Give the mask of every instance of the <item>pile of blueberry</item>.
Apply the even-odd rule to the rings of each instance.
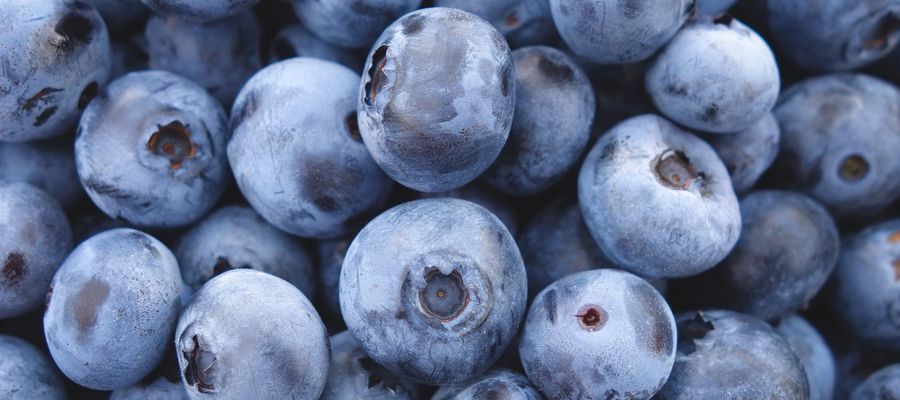
[[[711,399],[900,399],[900,20],[899,0],[0,0],[0,399],[525,399]]]

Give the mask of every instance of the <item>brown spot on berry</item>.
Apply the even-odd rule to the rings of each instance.
[[[110,287],[108,283],[95,277],[90,280],[79,289],[75,296],[69,300],[71,307],[70,311],[74,318],[78,329],[83,334],[85,333],[96,324],[99,311],[109,296],[110,291]]]
[[[10,253],[3,264],[2,273],[3,280],[10,286],[17,284],[24,277],[26,270],[26,263],[23,255],[19,253]]]

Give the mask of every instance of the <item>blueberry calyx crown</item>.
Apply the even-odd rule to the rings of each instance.
[[[691,164],[689,159],[683,151],[670,149],[664,152],[654,160],[654,165],[653,169],[658,181],[668,188],[679,190],[688,190],[695,191],[703,186],[706,175],[698,170]]]
[[[345,120],[347,131],[349,135],[354,141],[358,142],[362,142],[362,137],[359,129],[356,111],[352,111],[346,115]]]
[[[179,121],[176,120],[164,126],[158,125],[158,130],[152,134],[147,144],[148,150],[155,155],[168,158],[171,169],[177,169],[181,167],[186,159],[195,158],[197,150],[195,145],[190,139],[191,133],[189,129]]]
[[[431,317],[436,317],[445,322],[452,321],[464,311],[469,302],[469,292],[463,281],[460,271],[454,270],[448,274],[444,274],[436,267],[432,267],[425,273],[425,287],[419,291],[419,302],[424,313]]]
[[[388,45],[382,45],[373,53],[371,66],[367,73],[369,78],[365,85],[365,97],[364,101],[367,106],[373,106],[375,102],[375,99],[386,83],[387,77],[383,70],[387,62],[386,54],[388,49]]]
[[[182,351],[183,356],[187,361],[188,365],[183,372],[185,379],[189,386],[196,385],[199,392],[206,394],[216,393],[215,386],[208,382],[208,374],[216,359],[209,360],[210,354],[202,350],[200,342],[197,335],[193,335],[192,339],[193,343],[193,348],[189,351]],[[201,363],[206,364],[204,368]]]
[[[593,332],[602,329],[605,325],[609,318],[608,313],[601,307],[597,305],[589,304],[582,307],[578,314],[576,315],[580,327],[585,330]]]
[[[856,153],[847,157],[841,162],[840,167],[839,174],[842,179],[848,182],[856,182],[864,178],[868,174],[870,167],[866,159]]]
[[[697,312],[693,318],[685,321],[679,326],[678,333],[678,351],[684,354],[690,354],[696,351],[696,340],[704,338],[708,332],[715,330],[713,323],[705,318],[702,312]]]

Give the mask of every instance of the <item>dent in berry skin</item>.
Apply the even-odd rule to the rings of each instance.
[[[803,366],[789,345],[768,324],[754,317],[730,311],[711,310],[686,312],[678,315],[678,349],[672,374],[658,395],[659,399],[671,400],[678,399],[704,400],[723,399],[775,399],[784,400],[809,398],[810,392]]]
[[[34,399],[63,400],[67,398],[65,384],[62,378],[46,355],[31,344],[17,337],[5,335],[0,335],[0,398],[9,399]]]
[[[84,191],[79,182],[71,147],[71,139],[48,140],[25,143],[16,143],[0,142],[0,180],[28,183],[50,194],[65,208],[70,209],[77,205],[85,199]]]
[[[291,0],[294,10],[303,25],[323,40],[343,48],[355,49],[369,47],[388,25],[405,14],[418,8],[422,0]]]
[[[833,398],[836,376],[836,364],[830,349],[821,335],[810,323],[796,313],[781,319],[775,328],[777,332],[790,346],[803,365],[810,387],[810,400],[829,400]]]
[[[326,330],[314,307],[298,289],[284,280],[262,272],[246,269],[225,272],[206,283],[196,294],[179,319],[175,335],[175,343],[182,380],[191,399],[317,399],[323,391],[330,358],[330,347]]]
[[[371,359],[347,330],[330,337],[330,341],[332,350],[331,363],[328,370],[328,379],[320,400],[338,400],[367,398],[389,400],[412,400],[422,398],[422,387],[406,380],[399,378]]]
[[[312,262],[299,241],[295,238],[272,226],[250,208],[241,206],[226,206],[214,212],[192,227],[181,239],[175,252],[179,262],[185,283],[197,291],[207,281],[217,275],[233,269],[248,268],[268,273],[284,279],[299,289],[311,299],[315,288]]]
[[[184,386],[180,380],[171,381],[165,377],[161,377],[148,384],[139,384],[113,391],[108,400],[188,400],[189,398]]]
[[[744,193],[751,189],[757,181],[772,164],[778,153],[781,134],[779,126],[773,114],[769,113],[767,115],[747,129],[737,133],[726,135],[709,135],[705,137],[723,161],[729,173],[734,188],[737,193]]]
[[[0,254],[0,319],[19,316],[37,308],[42,304],[53,276],[72,247],[72,232],[66,215],[55,199],[45,192],[25,183],[0,182]]]
[[[359,76],[340,64],[312,58],[295,58],[273,64],[260,71],[244,86],[234,104],[231,120],[232,137],[228,145],[228,155],[238,186],[253,208],[270,223],[283,230],[298,236],[321,239],[343,236],[358,228],[358,224],[370,214],[377,211],[390,191],[392,182],[378,167],[359,138],[354,95]]]
[[[466,200],[479,205],[487,209],[500,219],[513,236],[517,233],[518,225],[516,214],[514,209],[510,207],[510,200],[500,194],[494,192],[485,186],[473,183],[454,190],[444,192],[424,193],[419,193],[418,198],[422,199],[429,198],[433,198],[448,197]]]
[[[506,369],[497,368],[490,371],[470,381],[461,383],[441,386],[430,400],[471,400],[494,399],[525,400],[542,400],[543,398],[531,384],[526,377]]]
[[[603,253],[618,267],[643,276],[655,278],[683,277],[698,274],[716,265],[729,253],[738,239],[741,227],[739,206],[728,174],[722,162],[711,147],[700,139],[656,115],[643,115],[626,120],[605,134],[591,150],[581,168],[578,184],[579,203],[587,226]]]
[[[560,399],[605,398],[650,398],[662,387],[670,373],[675,357],[675,320],[664,298],[646,281],[627,272],[608,269],[598,269],[568,275],[548,286],[537,295],[530,308],[519,343],[519,352],[523,366],[530,380],[546,398]]]
[[[516,96],[512,62],[509,47],[499,32],[479,17],[461,10],[446,8],[427,8],[407,14],[388,27],[375,43],[368,57],[358,95],[359,127],[366,146],[379,166],[396,181],[415,190],[429,192],[447,191],[464,186],[484,172],[496,158],[507,139],[512,122]],[[459,40],[463,36],[469,40]]]
[[[547,189],[558,180],[578,161],[589,139],[595,110],[595,101],[590,81],[578,65],[566,54],[550,47],[537,46],[518,49],[512,53],[517,91],[515,113],[509,137],[501,153],[483,176],[484,180],[493,187],[510,195],[521,196],[533,195]]]
[[[284,27],[277,33],[267,53],[268,63],[273,63],[296,57],[312,57],[334,62],[344,65],[354,71],[362,71],[362,59],[351,50],[342,48],[326,42],[314,35],[301,25],[296,24]]]
[[[811,78],[794,85],[784,93],[774,111],[782,132],[781,150],[769,173],[774,183],[790,189],[804,191],[824,204],[838,220],[869,217],[876,214],[900,196],[900,180],[894,179],[900,172],[900,137],[895,133],[900,131],[900,90],[887,82],[861,74],[837,74]]]
[[[554,39],[556,32],[548,0],[500,0],[480,2],[465,0],[435,0],[433,6],[456,8],[472,13],[488,21],[505,36],[510,46],[516,48],[535,45],[548,44]]]
[[[235,15],[243,11],[248,10],[261,0],[141,0],[143,4],[153,10],[156,14],[176,17],[189,20],[204,21],[209,21],[218,20]]]
[[[53,287],[44,316],[44,333],[53,359],[65,375],[80,385],[97,390],[114,390],[135,384],[155,368],[163,357],[182,306],[184,287],[175,257],[160,241],[146,234],[132,229],[122,228],[104,232],[90,238],[75,248],[59,269],[53,280]]]
[[[728,16],[715,17],[702,17],[692,21],[678,33],[653,62],[646,75],[647,90],[655,105],[669,118],[690,128],[713,133],[733,133],[748,129],[767,114],[773,107],[778,97],[780,85],[780,75],[774,55],[765,40],[744,24]]]
[[[0,130],[0,141],[20,142],[58,136],[68,132],[89,100],[96,91],[91,89],[105,84],[109,78],[110,46],[106,26],[97,11],[89,4],[81,0],[48,0],[36,2],[28,0],[6,0],[0,8],[0,18],[9,28],[0,32],[0,52],[3,56],[0,71],[0,115],[4,115]]]
[[[340,279],[340,301],[344,320],[350,332],[370,357],[399,376],[422,383],[441,384],[465,381],[481,374],[497,361],[515,336],[525,312],[526,292],[526,275],[520,254],[512,237],[497,217],[482,207],[464,200],[441,198],[412,201],[392,208],[372,220],[353,240],[345,258]]]
[[[900,364],[892,364],[877,371],[864,381],[855,389],[849,398],[851,400],[886,399],[891,399],[900,397]]]

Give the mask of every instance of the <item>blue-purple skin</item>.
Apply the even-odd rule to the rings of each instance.
[[[155,15],[150,18],[145,27],[144,39],[148,56],[148,65],[150,69],[166,70],[191,80],[205,89],[228,109],[242,86],[261,66],[259,43],[260,29],[252,12],[248,10],[223,19],[205,22],[187,20],[174,16]]]
[[[518,223],[515,211],[511,206],[512,204],[509,200],[500,194],[496,193],[485,187],[476,183],[473,183],[460,188],[444,192],[424,193],[418,193],[418,199],[447,197],[460,199],[469,201],[484,207],[500,219],[510,232],[514,237],[518,230]]]
[[[328,369],[328,379],[323,393],[319,400],[341,400],[350,399],[413,400],[422,398],[422,386],[399,378],[383,367],[372,360],[348,331],[344,331],[330,337],[332,353],[330,365]]]
[[[774,111],[782,133],[780,154],[769,171],[776,184],[784,187],[805,192],[823,203],[838,220],[869,217],[876,214],[900,196],[900,180],[894,178],[900,173],[900,160],[896,156],[900,149],[900,90],[887,82],[861,74],[838,74],[815,77],[795,84],[784,93]]]
[[[810,389],[810,400],[829,400],[833,398],[836,376],[836,364],[830,349],[821,335],[810,323],[797,314],[793,314],[783,318],[775,327],[776,332],[788,343],[802,364],[808,380]]]
[[[837,267],[831,280],[830,298],[834,314],[850,334],[869,347],[900,351],[900,262],[900,220],[894,219],[874,225],[844,240]]]
[[[111,393],[109,400],[188,400],[189,398],[184,386],[180,380],[173,382],[164,377],[161,377],[147,385],[139,384],[117,390]]]
[[[858,386],[854,390],[848,400],[894,399],[900,398],[900,364],[893,364],[879,370],[870,376]]]
[[[295,57],[312,57],[334,62],[344,65],[354,71],[362,71],[362,59],[350,50],[339,47],[324,41],[314,35],[301,25],[295,24],[284,27],[276,34],[268,51],[267,58],[269,64]]]
[[[295,12],[302,24],[322,40],[337,46],[350,49],[368,48],[388,25],[405,14],[414,10],[419,7],[421,0],[291,0]]]
[[[446,191],[461,187],[478,177],[493,163],[507,140],[514,115],[516,87],[510,50],[502,34],[481,18],[461,10],[437,7],[419,10],[405,15],[388,27],[376,42],[368,56],[359,90],[358,107],[359,128],[366,146],[379,166],[392,178],[407,187],[424,192]]]
[[[738,0],[696,0],[696,6],[697,12],[701,15],[705,15],[716,16],[727,12]]]
[[[466,381],[484,373],[498,360],[517,333],[526,309],[526,272],[514,240],[500,220],[483,207],[464,200],[441,198],[412,201],[389,209],[367,224],[352,242],[346,256],[340,278],[340,299],[343,317],[348,329],[371,358],[397,375],[417,382],[437,385]]]
[[[64,135],[76,123],[80,113],[109,78],[110,50],[109,39],[106,27],[98,12],[91,5],[80,0],[0,0],[0,18],[6,27],[0,31],[0,94],[0,115],[4,116],[0,131],[0,141],[21,142]]]
[[[770,321],[805,308],[822,287],[835,268],[840,250],[840,237],[834,221],[823,206],[811,198],[797,192],[770,190],[752,192],[742,199],[740,205],[743,224],[740,238],[727,258],[702,278],[708,278],[707,298],[716,306],[736,310]]]
[[[631,273],[610,269],[597,269],[568,275],[548,286],[538,294],[531,305],[519,343],[519,354],[530,381],[549,399],[627,399],[636,398],[649,399],[662,387],[670,373],[675,359],[676,326],[673,314],[665,300],[649,283]]]
[[[72,247],[72,231],[65,213],[56,200],[44,191],[25,183],[4,182],[0,179],[0,253],[0,319],[9,318],[22,315],[39,307],[43,302],[53,276]]]
[[[47,356],[31,344],[15,336],[0,335],[0,398],[9,399],[24,399],[63,400],[67,398],[64,381]]]
[[[505,36],[510,46],[516,48],[527,46],[546,44],[552,41],[556,33],[556,29],[552,17],[549,0],[502,0],[479,2],[464,0],[435,0],[433,6],[455,8],[470,12],[488,21]]]
[[[348,249],[354,236],[348,236],[339,238],[323,240],[317,243],[318,259],[318,264],[316,273],[317,281],[317,294],[324,304],[327,313],[323,314],[339,317],[341,316],[339,283],[342,266]]]
[[[810,2],[806,0],[767,0],[768,24],[776,43],[787,57],[804,68],[823,71],[838,71],[856,69],[867,65],[887,55],[900,41],[900,1],[892,0],[859,1],[853,0],[831,0]]]
[[[356,229],[367,215],[378,211],[392,188],[392,182],[377,166],[360,139],[356,124],[355,91],[360,76],[347,68],[336,63],[313,58],[293,58],[273,64],[258,72],[243,88],[236,99],[231,116],[232,137],[228,145],[228,157],[240,190],[254,208],[270,223],[287,232],[303,237],[321,239],[339,237]]]
[[[318,314],[306,297],[290,283],[267,273],[248,269],[239,269],[223,273],[205,284],[181,315],[175,334],[175,343],[183,383],[191,399],[318,399],[325,386],[330,357],[330,346],[326,330]]]
[[[149,228],[169,228],[185,226],[199,219],[212,208],[226,187],[228,167],[224,150],[227,137],[225,114],[218,102],[199,86],[184,78],[165,71],[146,71],[127,74],[112,83],[88,106],[80,122],[75,142],[75,160],[81,183],[96,206],[113,218],[120,218],[135,226]]]
[[[95,7],[100,14],[110,32],[121,32],[130,30],[137,26],[141,26],[144,22],[149,14],[149,9],[142,4],[140,0],[86,0]]]
[[[43,190],[50,194],[65,208],[69,209],[81,203],[85,198],[84,191],[79,183],[71,146],[71,140],[67,139],[36,141],[25,143],[16,143],[0,142],[0,181],[17,182],[27,183]]]
[[[552,16],[557,29],[565,42],[575,54],[599,64],[630,64],[648,59],[670,40],[694,12],[694,0],[661,0],[650,2],[627,0],[550,0]]]
[[[212,277],[232,269],[247,268],[269,273],[287,281],[299,289],[310,299],[314,295],[315,281],[312,261],[298,240],[269,224],[252,209],[244,206],[226,206],[212,213],[188,230],[181,239],[175,251],[185,283],[197,290]]]
[[[157,14],[176,17],[184,19],[200,21],[209,21],[223,19],[227,17],[235,15],[243,11],[248,10],[261,0],[141,0],[143,3]]]
[[[780,88],[780,75],[774,55],[765,40],[750,28],[729,16],[725,15],[717,17],[700,17],[691,21],[666,46],[648,69],[646,77],[646,88],[654,104],[669,118],[692,129],[715,133],[734,133],[749,129],[770,112],[777,100]]]
[[[642,115],[624,121],[602,136],[583,162],[578,181],[579,203],[587,226],[603,253],[619,268],[650,278],[669,278],[696,275],[714,266],[727,256],[737,241],[741,230],[740,209],[725,167],[709,144],[656,115]]]
[[[517,400],[543,400],[543,398],[525,376],[506,369],[494,369],[468,382],[441,386],[430,400],[475,400],[494,399]]]
[[[169,249],[156,239],[142,232],[127,228],[120,228],[97,234],[76,247],[64,262],[54,277],[43,321],[45,337],[51,354],[56,364],[69,379],[82,386],[97,390],[115,390],[135,384],[150,372],[163,358],[182,307],[184,286],[176,259]]]
[[[708,135],[704,138],[716,151],[724,163],[729,173],[735,192],[742,193],[749,191],[772,164],[778,154],[781,134],[777,121],[770,112],[764,117],[747,129],[737,133],[725,135]]]
[[[656,398],[662,400],[772,399],[779,400],[808,399],[811,393],[803,366],[787,342],[763,321],[748,315],[730,311],[709,310],[686,312],[678,314],[678,340],[675,364],[669,379]]]
[[[529,196],[544,191],[555,183],[577,162],[589,140],[595,111],[595,101],[591,82],[578,65],[563,52],[547,46],[523,47],[512,52],[517,90],[515,112],[508,140],[500,154],[483,176],[484,182],[505,193],[516,196]]]

